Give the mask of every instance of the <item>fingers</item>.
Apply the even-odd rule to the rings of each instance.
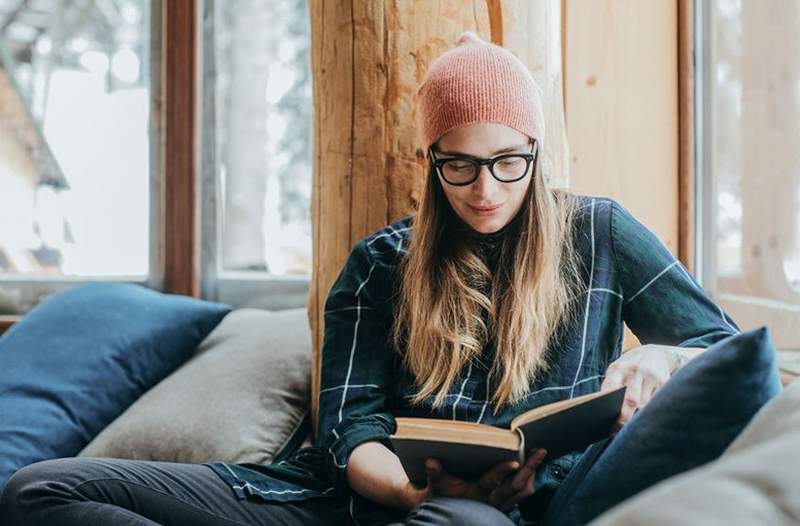
[[[644,406],[653,396],[660,386],[664,383],[654,376],[645,376],[642,384],[641,403],[640,407]]]
[[[533,451],[524,464],[516,473],[510,482],[510,485],[513,490],[518,491],[522,490],[525,486],[526,482],[534,475],[537,468],[543,461],[547,453],[545,449],[540,449]]]
[[[432,458],[428,458],[425,463],[425,468],[428,481],[428,487],[432,488],[442,484],[447,475],[444,471],[439,460]]]
[[[617,367],[613,364],[606,370],[606,375],[601,385],[601,391],[613,390],[623,385],[624,377],[619,367]]]
[[[498,464],[481,476],[478,482],[478,485],[481,490],[488,493],[496,489],[510,473],[518,469],[519,467],[519,462],[515,461],[509,461]]]
[[[521,490],[507,497],[501,502],[495,505],[499,509],[504,511],[523,499],[533,494],[535,490],[533,482],[533,476],[531,476]]]
[[[641,404],[641,399],[643,379],[640,375],[634,375],[626,378],[626,385],[627,387],[623,404],[619,420],[624,424],[632,417],[633,413]]]
[[[547,454],[546,450],[542,449],[538,449],[533,451],[528,457],[523,465],[512,478],[507,480],[498,487],[492,494],[490,499],[499,509],[505,509],[511,506],[520,500],[534,493],[534,486],[533,481],[537,470],[544,460]]]

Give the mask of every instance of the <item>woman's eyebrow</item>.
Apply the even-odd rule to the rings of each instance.
[[[494,156],[515,151],[523,148],[531,143],[522,143],[517,145],[506,147],[498,150],[492,153],[491,156]],[[455,151],[449,151],[439,150],[441,154],[452,156],[478,157],[467,153]]]

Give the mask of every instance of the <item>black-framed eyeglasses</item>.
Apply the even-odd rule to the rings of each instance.
[[[533,138],[530,153],[515,153],[503,154],[490,158],[481,158],[470,156],[462,156],[442,158],[437,159],[433,146],[429,148],[431,159],[438,172],[447,183],[456,186],[465,186],[471,184],[478,178],[481,166],[487,165],[492,176],[500,182],[509,183],[518,181],[525,177],[531,164],[538,157],[538,142]]]

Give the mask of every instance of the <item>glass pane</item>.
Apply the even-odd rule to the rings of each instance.
[[[206,45],[213,38],[213,53],[206,53],[205,82],[214,106],[214,170],[218,192],[214,199],[218,205],[215,267],[218,277],[308,276],[311,268],[311,231],[310,210],[312,131],[312,102],[310,60],[310,21],[306,0],[242,0],[235,2],[217,0],[213,5],[213,37],[207,34]]]
[[[149,274],[149,115],[150,111],[149,0],[117,0],[110,2],[51,0],[26,1],[0,0],[0,203],[0,280],[24,280],[102,277],[140,277]]]
[[[800,312],[800,157],[797,153],[800,149],[800,0],[768,0],[753,2],[738,0],[713,0],[705,36],[709,47],[708,84],[705,102],[710,105],[708,144],[710,159],[708,215],[711,222],[711,238],[706,240],[710,261],[710,286],[744,329],[766,324],[771,326],[774,336],[786,346],[800,345],[788,329]]]

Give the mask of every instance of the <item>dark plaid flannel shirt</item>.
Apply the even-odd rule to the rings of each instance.
[[[323,343],[318,431],[314,447],[301,449],[287,459],[271,465],[209,463],[241,498],[258,497],[271,501],[293,501],[311,498],[349,498],[351,513],[357,495],[349,489],[344,471],[354,447],[366,441],[380,441],[390,446],[388,437],[394,430],[396,416],[414,416],[456,419],[507,427],[515,416],[537,406],[599,390],[608,365],[620,356],[625,321],[642,343],[703,348],[740,331],[734,322],[715,304],[687,271],[654,234],[612,198],[584,197],[576,222],[576,242],[589,292],[582,301],[581,314],[562,340],[549,348],[554,365],[547,376],[533,384],[525,400],[494,415],[488,400],[492,391],[488,375],[493,350],[490,343],[481,359],[469,364],[455,383],[443,407],[434,411],[429,402],[413,407],[406,402],[413,385],[388,341],[398,282],[397,267],[408,246],[412,215],[385,227],[355,244],[325,303],[325,331]],[[557,485],[581,453],[576,451],[552,462],[537,474],[536,487]]]

